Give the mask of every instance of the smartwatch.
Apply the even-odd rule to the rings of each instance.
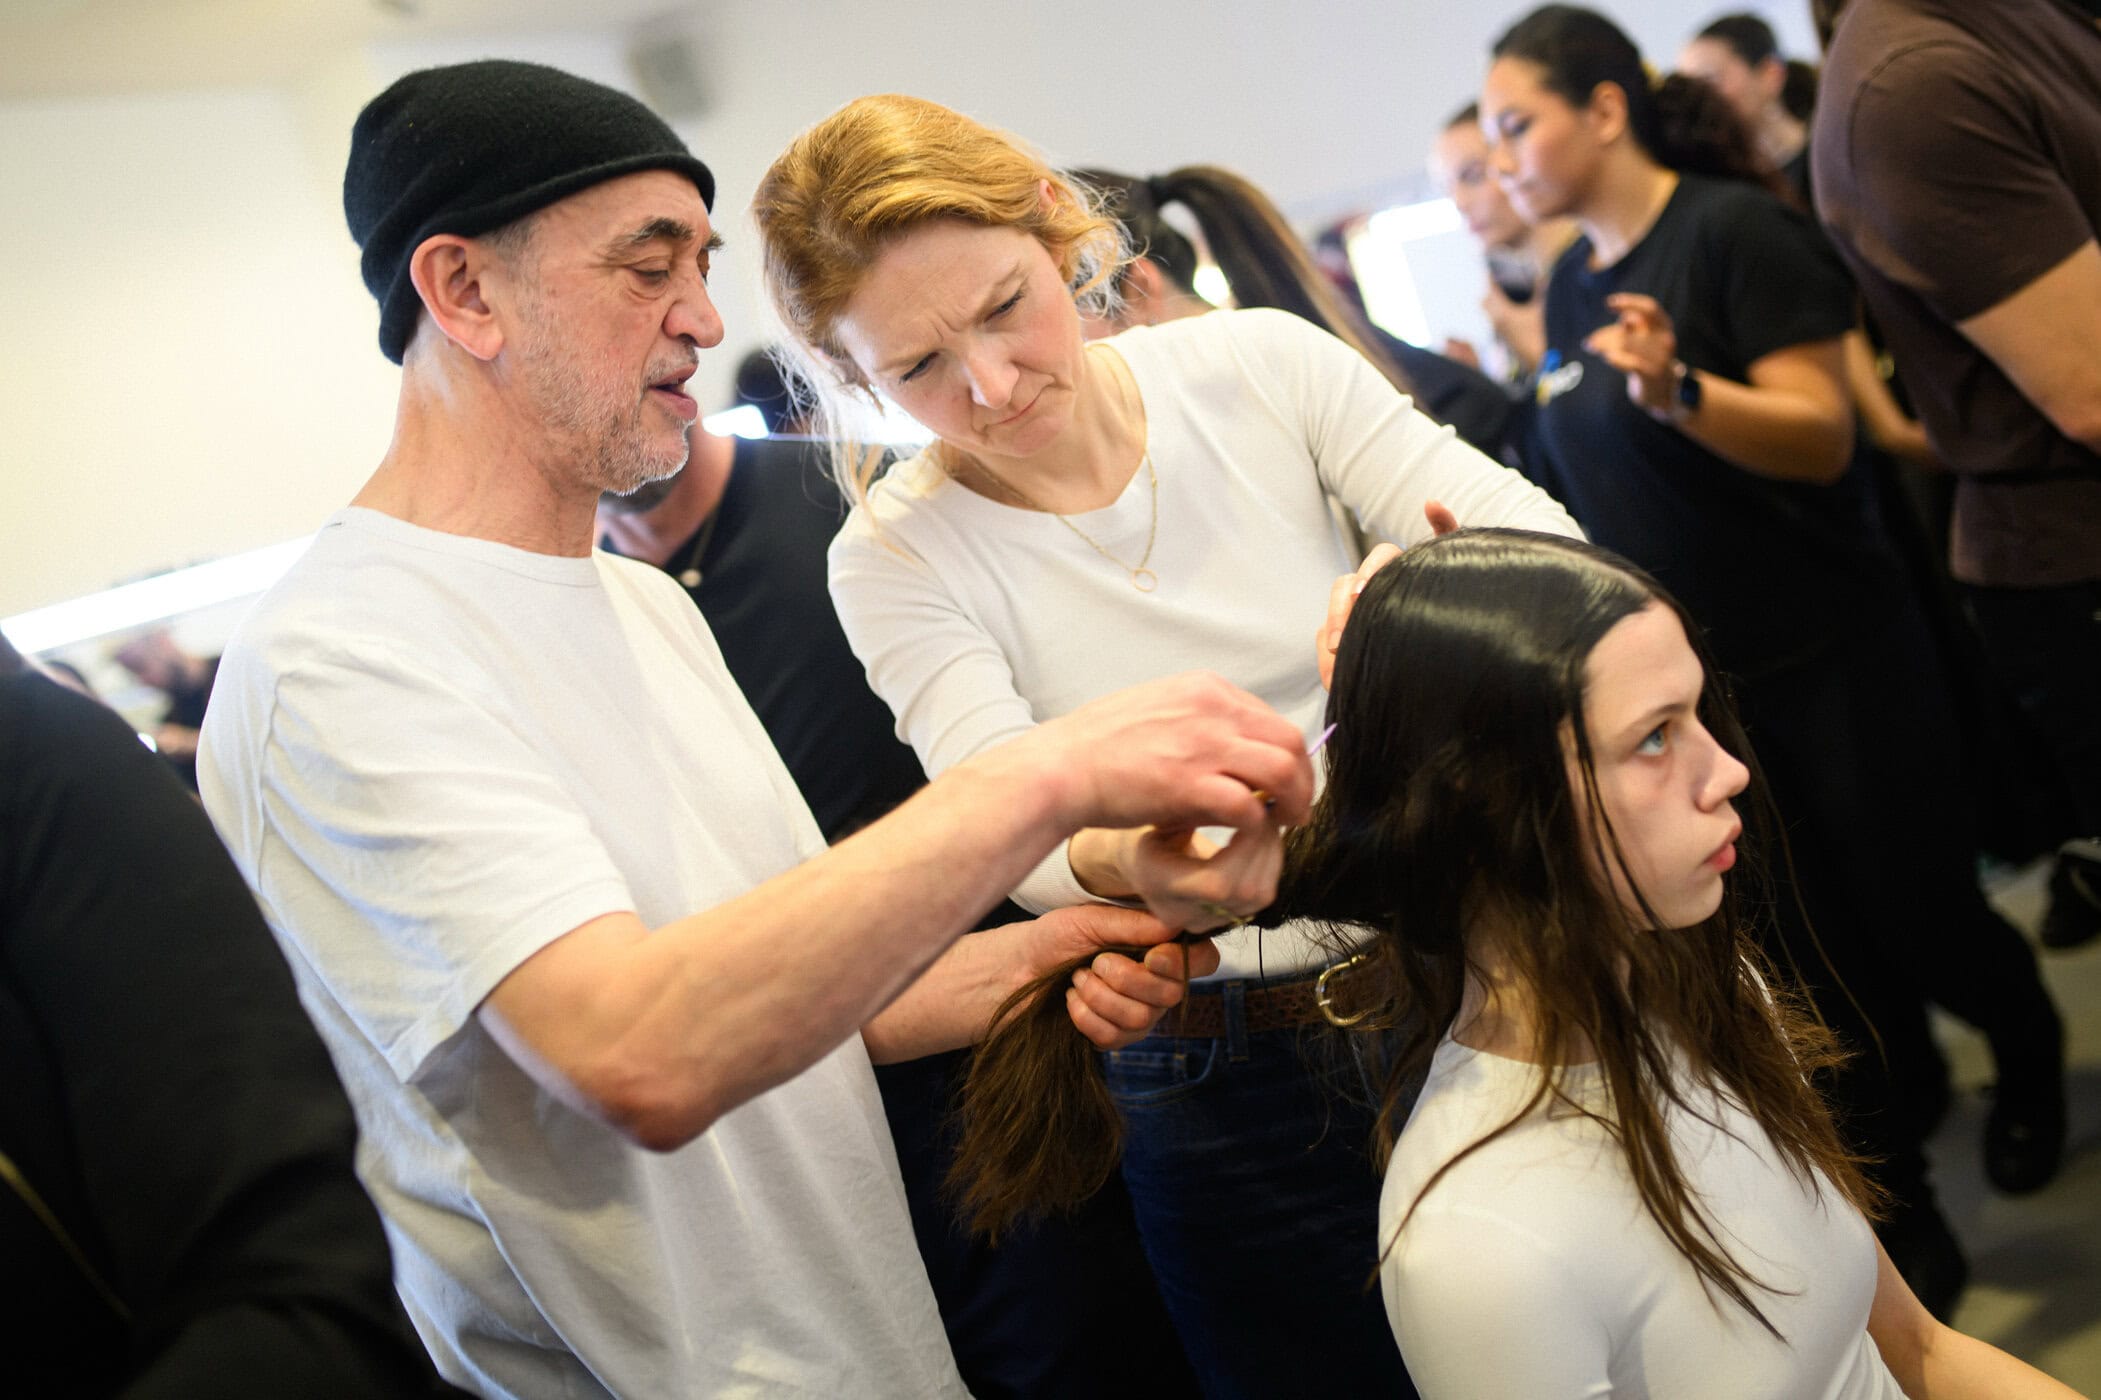
[[[1680,424],[1700,409],[1703,399],[1703,383],[1683,360],[1674,360],[1672,366],[1675,382],[1670,405],[1657,417],[1672,424]]]

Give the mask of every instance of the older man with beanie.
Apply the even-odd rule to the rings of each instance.
[[[367,106],[354,131],[344,202],[381,315],[380,348],[404,367],[395,438],[370,481],[253,613],[225,656],[200,758],[204,799],[279,939],[358,1109],[361,1172],[389,1224],[401,1296],[445,1375],[489,1395],[928,1397],[962,1394],[912,1234],[870,1067],[981,1036],[1004,994],[1052,966],[1110,944],[1067,994],[1077,1030],[1103,1046],[1136,1039],[1213,955],[1172,942],[1175,927],[1138,910],[1094,908],[964,936],[973,919],[1080,826],[1234,827],[1237,838],[1209,863],[1155,838],[1166,913],[1213,905],[1199,929],[1267,902],[1279,853],[1277,823],[1304,815],[1312,780],[1298,732],[1252,698],[1211,677],[1181,677],[1099,702],[947,775],[883,820],[829,851],[687,596],[660,571],[591,549],[597,500],[679,470],[696,407],[682,386],[722,328],[707,293],[713,177],[661,121],[623,94],[538,65],[485,62],[410,73]]]

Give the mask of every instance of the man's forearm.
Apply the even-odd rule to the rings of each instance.
[[[506,1048],[549,1087],[647,1145],[667,1150],[693,1138],[725,1112],[798,1074],[873,1020],[1063,836],[1056,784],[966,763],[845,843],[733,900],[650,931],[631,915],[595,920],[543,949],[512,973],[485,1004],[485,1019]],[[910,1037],[924,1054],[940,1040],[964,1043],[959,1011],[944,1007],[938,1024]],[[966,960],[963,981],[986,975],[977,960]]]
[[[1026,926],[1009,926],[963,935],[918,978],[861,1029],[870,1058],[877,1063],[895,1063],[973,1044],[984,1037],[995,1013],[1008,997],[1046,970],[1031,955]]]
[[[1259,700],[1213,676],[1196,674],[1157,681],[1102,699],[959,765],[887,817],[837,847],[727,903],[650,931],[631,913],[604,915],[553,941],[512,970],[484,1002],[480,1016],[505,1049],[550,1092],[607,1120],[642,1144],[669,1149],[689,1140],[730,1109],[802,1071],[869,1022],[1060,841],[1081,825],[1225,826],[1256,833],[1303,818],[1310,805],[1311,769],[1298,730]],[[1269,899],[1273,885],[1242,898],[1229,913],[1247,913]]]

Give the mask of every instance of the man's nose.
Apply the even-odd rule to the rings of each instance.
[[[674,338],[685,340],[700,348],[713,348],[724,339],[724,326],[705,283],[697,279],[675,300],[666,316],[665,331]]]

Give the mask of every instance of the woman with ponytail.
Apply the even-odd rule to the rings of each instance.
[[[1714,19],[1686,44],[1679,58],[1679,71],[1707,82],[1723,99],[1747,129],[1763,161],[1779,175],[1801,208],[1811,204],[1808,158],[1808,120],[1814,108],[1817,72],[1809,65],[1783,59],[1772,27],[1760,16],[1736,12]]]
[[[1371,579],[1351,614],[1334,667],[1328,783],[1307,824],[1291,832],[1276,916],[1311,917],[1367,959],[1380,994],[1361,1005],[1382,1052],[1387,1160],[1381,1212],[1381,1291],[1412,1376],[1424,1400],[1584,1397],[2069,1400],[2073,1393],[2019,1361],[1935,1323],[1878,1250],[1867,1219],[1880,1203],[1809,1080],[1839,1056],[1832,1037],[1763,954],[1748,924],[1775,841],[1749,746],[1690,618],[1647,574],[1592,545],[1517,531],[1468,529],[1413,549]]]
[[[1808,976],[1822,1013],[1857,1054],[1833,1080],[1846,1130],[1893,1199],[1883,1241],[1936,1312],[1951,1306],[1967,1267],[1930,1194],[1921,1144],[1947,1091],[1924,1011],[1922,978],[1960,967],[1930,986],[1940,1003],[1988,1030],[2006,1084],[1986,1145],[1986,1171],[2006,1189],[2034,1189],[2054,1171],[2063,1140],[2060,1025],[2025,944],[1981,899],[1967,836],[1940,798],[1959,781],[1954,724],[1920,611],[1875,518],[1866,481],[1847,472],[1854,444],[1839,345],[1855,314],[1852,284],[1813,225],[1774,195],[1740,122],[1708,85],[1676,74],[1653,86],[1633,44],[1602,15],[1556,4],[1530,13],[1496,43],[1480,106],[1503,188],[1530,219],[1570,215],[1584,231],[1555,268],[1547,296],[1548,351],[1539,384],[1537,478],[1570,506],[1593,539],[1642,565],[1683,601],[1739,690],[1794,842],[1798,894],[1774,902],[1772,948]]]
[[[1411,396],[1418,407],[1484,453],[1506,459],[1518,429],[1518,406],[1495,382],[1475,368],[1392,336],[1372,324],[1359,303],[1346,295],[1312,257],[1273,202],[1259,188],[1233,172],[1216,166],[1194,165],[1142,179],[1096,168],[1073,173],[1102,196],[1104,209],[1121,223],[1133,255],[1118,277],[1116,301],[1107,316],[1093,323],[1105,333],[1186,318],[1214,310],[1194,289],[1200,259],[1193,243],[1161,214],[1165,206],[1178,205],[1190,215],[1237,308],[1274,308],[1288,311],[1325,330],[1361,353],[1400,392]]]

